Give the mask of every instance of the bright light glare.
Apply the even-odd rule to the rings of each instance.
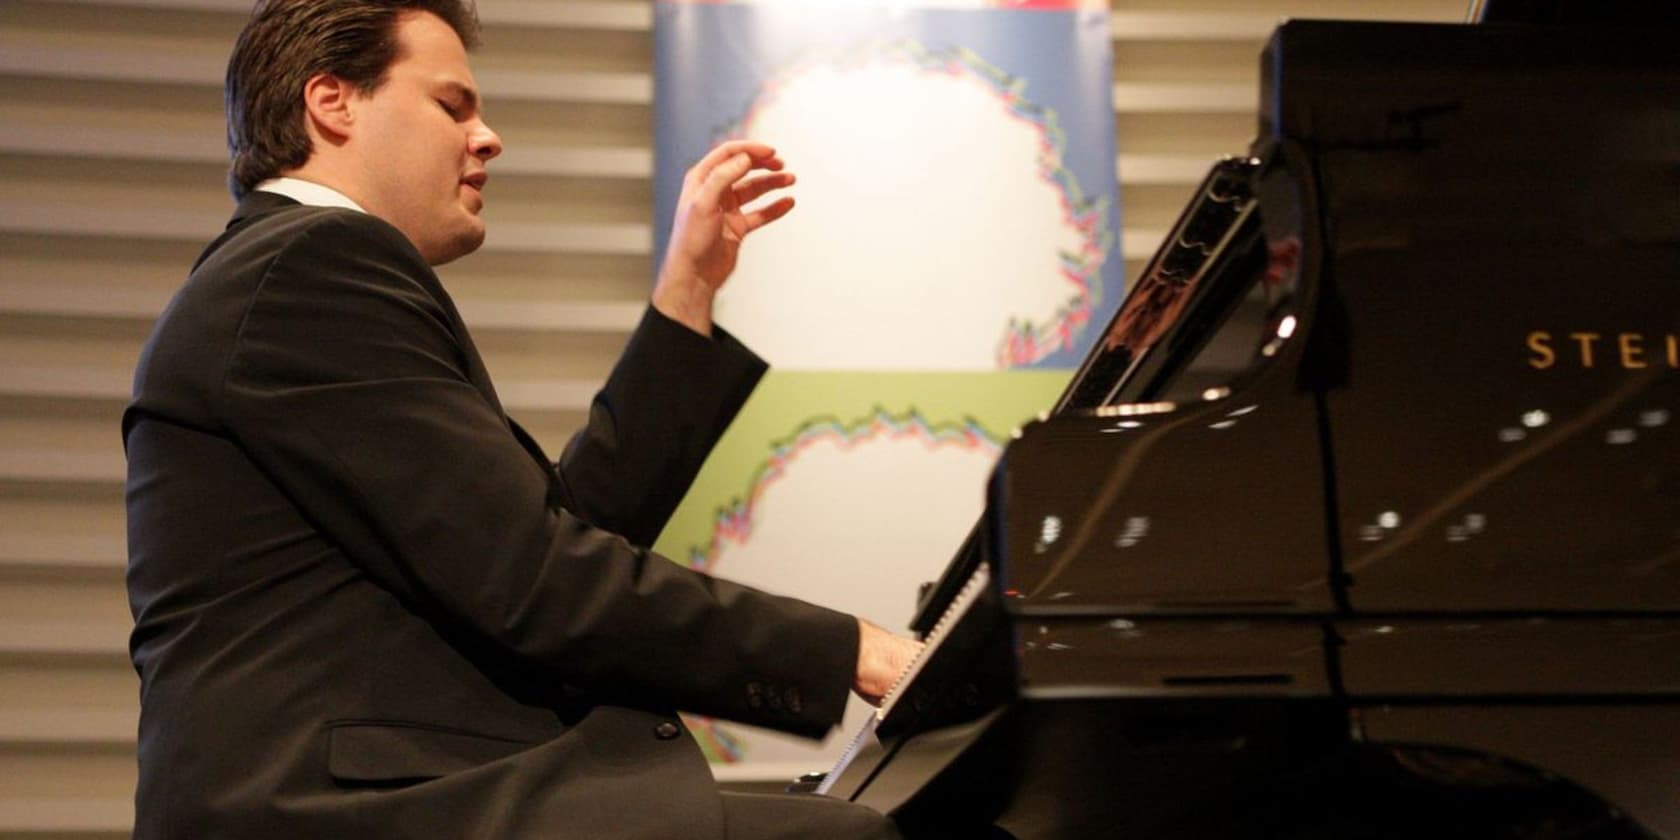
[[[1040,540],[1044,545],[1054,544],[1059,537],[1062,529],[1062,520],[1057,516],[1051,515],[1045,517],[1042,522]]]

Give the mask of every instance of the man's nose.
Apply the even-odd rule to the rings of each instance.
[[[472,154],[484,161],[488,161],[503,153],[503,143],[498,134],[487,125],[484,121],[480,120],[474,130],[469,133],[469,149]]]

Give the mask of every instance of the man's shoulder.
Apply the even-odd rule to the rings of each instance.
[[[249,269],[282,256],[307,259],[341,258],[350,254],[424,266],[424,261],[404,235],[389,223],[373,215],[346,208],[302,205],[287,201],[248,212],[249,200],[221,236],[209,245],[195,267],[194,274],[207,270],[220,274],[230,270]]]
[[[424,289],[432,298],[442,294],[431,270],[406,238],[394,227],[377,217],[351,209],[303,205],[279,196],[252,196],[243,201],[227,229],[207,247],[154,325],[152,342],[177,333],[193,336],[196,341],[213,334],[231,340],[257,301],[269,292],[294,296],[320,295],[325,302],[344,284],[361,282],[372,276],[396,281],[405,289]]]

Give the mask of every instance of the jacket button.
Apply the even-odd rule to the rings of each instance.
[[[753,709],[760,709],[764,704],[764,687],[761,682],[753,681],[747,683],[745,687],[747,696],[746,701],[749,707]]]
[[[676,724],[669,721],[659,723],[655,728],[654,733],[659,740],[669,740],[675,738],[681,734],[681,728]]]
[[[801,712],[803,707],[801,695],[796,687],[789,687],[785,693],[785,705],[788,711],[796,714]]]

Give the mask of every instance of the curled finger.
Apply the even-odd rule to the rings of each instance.
[[[787,214],[795,206],[795,199],[790,196],[785,196],[760,209],[744,214],[748,232],[755,230],[779,219]]]
[[[773,190],[791,186],[796,180],[793,173],[779,172],[756,177],[738,184],[734,189],[734,196],[739,205],[745,205]]]

